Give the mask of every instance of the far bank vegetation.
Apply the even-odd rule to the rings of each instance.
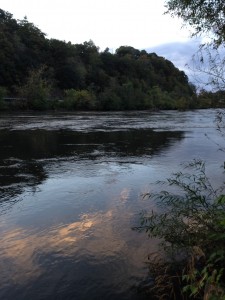
[[[78,44],[48,38],[40,29],[26,19],[20,20],[14,19],[12,14],[0,9],[0,40],[1,44],[0,55],[0,110],[23,109],[43,110],[50,109],[81,110],[132,110],[177,109],[181,110],[198,108],[219,107],[225,106],[225,96],[218,97],[204,91],[198,96],[193,85],[189,81],[185,73],[174,66],[172,62],[154,53],[148,53],[144,50],[139,50],[129,46],[121,46],[113,53],[108,48],[102,51],[91,41]]]

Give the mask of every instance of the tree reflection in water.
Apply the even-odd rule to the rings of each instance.
[[[52,158],[59,160],[71,157],[76,160],[86,159],[97,160],[105,158],[119,159],[123,157],[125,163],[132,158],[150,157],[161,150],[170,145],[172,140],[182,140],[183,132],[155,132],[150,129],[131,129],[133,130],[115,131],[105,131],[81,132],[66,130],[49,131],[47,130],[15,130],[11,131],[5,130],[0,131],[0,178],[1,182],[0,191],[2,201],[6,200],[15,201],[15,197],[23,192],[25,188],[30,187],[35,188],[40,184],[48,177],[47,166],[51,162],[48,160]]]

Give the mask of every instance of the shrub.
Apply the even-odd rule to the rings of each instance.
[[[6,97],[7,92],[6,88],[0,86],[0,110],[3,110],[7,108],[6,104],[4,100],[5,95]]]
[[[26,99],[28,104],[28,108],[39,110],[43,110],[48,108],[48,101],[50,96],[51,90],[51,86],[44,76],[46,69],[45,67],[40,67],[39,69],[35,70],[31,70],[27,79],[25,85],[19,88],[19,93],[21,97]]]
[[[95,97],[92,93],[87,90],[83,90],[67,89],[69,90],[65,90],[65,98],[64,102],[65,108],[70,109],[77,109],[79,110],[84,109],[90,109],[90,110],[95,108]]]
[[[204,299],[225,299],[225,275],[224,271],[225,261],[225,196],[221,194],[222,190],[215,190],[206,174],[204,161],[196,160],[186,166],[186,168],[192,169],[187,172],[178,172],[161,184],[167,184],[167,189],[176,187],[176,193],[165,191],[155,194],[145,195],[156,201],[158,209],[149,213],[147,212],[142,212],[140,225],[134,229],[141,231],[145,231],[151,237],[155,237],[161,239],[160,247],[164,250],[165,256],[157,260],[150,260],[150,270],[158,270],[154,273],[156,284],[150,289],[163,299],[175,299],[179,293],[183,299]],[[167,281],[160,281],[161,276],[167,276]],[[171,296],[163,298],[166,294]]]

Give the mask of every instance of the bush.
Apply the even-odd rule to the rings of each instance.
[[[6,96],[7,92],[6,88],[0,86],[0,101],[3,101],[3,98]]]
[[[46,69],[45,67],[42,67],[36,70],[31,70],[27,79],[25,85],[19,88],[19,93],[21,97],[26,99],[27,100],[28,108],[34,109],[37,110],[44,110],[48,108],[48,101],[50,96],[51,90],[51,86],[44,76]]]
[[[161,246],[164,250],[165,256],[157,260],[150,260],[150,270],[158,270],[154,274],[156,283],[151,289],[161,297],[163,292],[170,296],[164,299],[175,299],[179,293],[183,299],[225,299],[225,276],[224,272],[225,258],[225,196],[221,194],[221,190],[215,190],[205,172],[205,165],[201,160],[196,160],[186,166],[186,168],[190,168],[192,172],[178,172],[162,184],[167,184],[167,190],[170,186],[176,187],[177,193],[163,191],[158,194],[145,195],[156,201],[158,210],[150,213],[146,212],[142,212],[140,225],[134,229],[141,231],[146,231],[150,237],[155,237],[161,239]],[[162,281],[162,276],[167,276],[167,281]]]
[[[114,111],[122,109],[122,103],[121,98],[117,95],[116,90],[115,88],[108,88],[103,92],[98,95],[98,105],[99,109],[108,111],[109,110],[114,110]]]
[[[4,100],[4,96],[5,97],[7,93],[7,89],[3,87],[0,86],[0,110],[3,110],[7,108],[7,106]]]
[[[68,89],[69,90],[65,90],[65,98],[64,102],[65,108],[70,109],[77,109],[79,110],[84,109],[88,109],[90,110],[95,108],[95,96],[90,92],[86,90],[82,90]]]

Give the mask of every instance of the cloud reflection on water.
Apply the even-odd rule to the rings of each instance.
[[[127,252],[128,246],[122,235],[115,226],[114,219],[118,217],[118,212],[115,208],[108,211],[82,215],[79,220],[68,224],[61,224],[51,227],[39,232],[33,232],[30,228],[18,227],[7,231],[1,235],[1,250],[2,268],[4,271],[1,276],[10,276],[15,284],[26,284],[26,282],[43,275],[46,271],[47,266],[42,263],[42,257],[54,253],[54,256],[49,260],[55,260],[51,262],[57,264],[57,260],[61,257],[70,257],[74,259],[83,260],[86,255],[93,257],[95,261],[101,263],[111,257],[115,257]],[[128,190],[124,189],[121,193],[121,201],[126,200],[128,196]],[[143,259],[143,254],[141,250],[141,257],[135,261],[140,265],[140,259]]]

